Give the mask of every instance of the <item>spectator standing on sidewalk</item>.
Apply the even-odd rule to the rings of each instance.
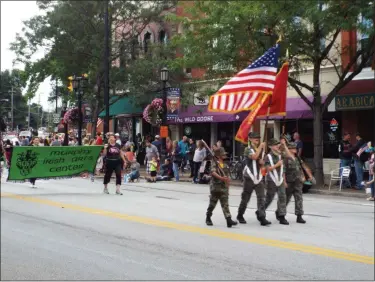
[[[296,144],[297,148],[297,156],[301,158],[302,156],[303,147],[303,143],[298,132],[295,132],[293,136],[294,142]]]
[[[202,164],[206,156],[206,150],[202,141],[200,139],[197,143],[197,147],[194,153],[193,161],[194,171],[194,176],[193,181],[194,183],[198,183],[200,178],[199,175],[200,175],[199,171]]]
[[[370,201],[374,201],[375,195],[375,147],[371,146],[368,146],[370,147],[366,150],[371,154],[369,161],[369,182],[366,183],[366,185],[370,185],[371,191],[371,196],[366,200]]]
[[[175,180],[177,183],[179,180],[179,169],[181,165],[183,159],[183,155],[180,146],[179,148],[179,143],[178,141],[174,141],[173,144],[172,159],[173,157],[173,169]]]
[[[195,152],[197,147],[195,141],[193,139],[189,139],[189,145],[187,153],[187,159],[188,159],[191,172],[190,174],[190,178],[194,177],[194,167],[193,160]]]
[[[359,190],[363,188],[362,182],[363,180],[363,171],[364,163],[361,159],[360,153],[359,155],[361,149],[366,143],[362,138],[359,132],[356,135],[356,139],[357,141],[355,145],[351,148],[351,152],[353,155],[355,168],[356,176],[356,187],[354,188],[359,189]]]
[[[350,133],[346,132],[345,132],[343,136],[343,138],[340,142],[338,148],[340,160],[340,171],[339,173],[341,177],[343,167],[351,167],[352,159],[352,155],[351,150],[352,146],[350,142],[350,137],[351,139]],[[350,184],[346,179],[344,183],[346,187],[350,187]]]
[[[151,162],[153,157],[157,157],[155,158],[159,161],[160,159],[159,152],[156,146],[152,144],[151,143],[149,139],[146,139],[145,144],[146,145],[145,152],[146,153],[144,163],[146,166],[146,172],[149,176],[150,174],[150,166],[151,166],[150,162]]]
[[[119,133],[116,133],[115,136],[116,140],[116,144],[120,145],[118,146],[122,146],[122,145]]]
[[[183,173],[184,169],[184,168],[187,162],[187,158],[188,144],[188,140],[187,136],[183,136],[183,138],[179,143],[178,141],[178,146],[180,150],[182,158],[181,170]]]
[[[98,131],[95,143],[97,145],[103,145],[103,140],[101,136],[101,133],[99,132]]]

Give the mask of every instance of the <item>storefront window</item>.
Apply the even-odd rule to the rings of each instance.
[[[130,117],[119,117],[117,120],[117,133],[119,133],[121,137],[122,138],[126,138],[133,139],[133,125],[132,118]]]

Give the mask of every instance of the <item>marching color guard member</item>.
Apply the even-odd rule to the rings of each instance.
[[[211,163],[211,171],[210,196],[209,206],[208,207],[206,217],[206,224],[211,227],[213,224],[211,219],[212,213],[216,206],[219,199],[225,217],[227,222],[227,227],[229,228],[237,224],[237,222],[232,220],[229,208],[229,202],[228,204],[229,196],[229,186],[228,167],[224,163],[224,158],[226,158],[226,154],[224,148],[218,148],[213,153],[217,160],[217,161],[213,160]]]
[[[266,184],[267,188],[265,206],[265,211],[272,202],[276,193],[278,194],[277,206],[279,210],[284,211],[286,210],[286,193],[284,185],[284,177],[283,179],[284,171],[283,159],[280,150],[280,142],[275,139],[271,139],[268,143],[269,148],[271,149],[270,153],[266,155],[265,163],[268,172],[266,178]],[[276,218],[279,220],[280,224],[289,225],[289,222],[285,218],[285,214],[276,214]]]
[[[264,149],[265,151],[265,143],[260,143],[260,134],[255,132],[250,132],[248,136],[250,141],[249,146],[245,149],[244,154],[246,158],[247,162],[243,174],[244,178],[243,185],[243,189],[240,206],[239,206],[237,218],[240,223],[245,224],[247,223],[243,216],[246,210],[248,204],[250,200],[253,190],[255,190],[257,195],[257,209],[256,214],[258,219],[262,226],[266,226],[272,223],[266,220],[265,207],[265,190],[263,182],[263,176],[261,172],[260,165],[264,165],[261,154]]]
[[[284,166],[285,170],[284,175],[284,184],[286,188],[286,203],[285,210],[283,206],[278,206],[276,213],[277,216],[281,216],[286,214],[286,208],[293,194],[295,203],[295,214],[297,217],[297,223],[307,223],[302,217],[303,213],[303,196],[302,198],[303,191],[303,184],[305,180],[303,169],[304,164],[302,160],[297,156],[297,146],[293,141],[287,145],[285,151],[289,151],[292,155],[287,154],[284,160]],[[309,180],[312,180],[312,176],[309,172]]]

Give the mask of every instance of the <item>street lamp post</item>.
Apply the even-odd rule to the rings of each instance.
[[[161,69],[160,74],[160,80],[162,81],[163,85],[163,109],[162,126],[167,126],[167,89],[166,84],[169,79],[169,70],[165,67]],[[166,142],[166,138],[164,136],[162,139],[162,155],[163,153],[165,158],[167,154]]]
[[[69,141],[68,134],[68,124],[64,122],[63,124],[64,126],[64,137],[63,146],[68,146],[68,139]],[[63,118],[67,110],[67,102],[65,101],[63,101],[61,115],[62,119]]]
[[[85,74],[83,75],[78,77],[74,75],[72,79],[72,86],[76,95],[77,95],[78,101],[79,120],[78,125],[78,145],[81,146],[82,144],[82,126],[83,122],[82,103],[83,89],[87,80],[87,75]]]

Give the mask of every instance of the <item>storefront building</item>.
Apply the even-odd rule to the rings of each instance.
[[[229,114],[213,112],[208,112],[207,106],[189,106],[186,108],[181,110],[179,114],[175,119],[168,122],[170,128],[174,128],[171,136],[173,140],[180,140],[183,135],[196,140],[203,139],[211,146],[220,140],[228,153],[233,156],[241,154],[243,150],[242,146],[239,142],[235,142],[235,136],[242,121],[245,119],[249,112],[242,112],[238,114]],[[259,121],[254,123],[254,128],[259,127]]]

